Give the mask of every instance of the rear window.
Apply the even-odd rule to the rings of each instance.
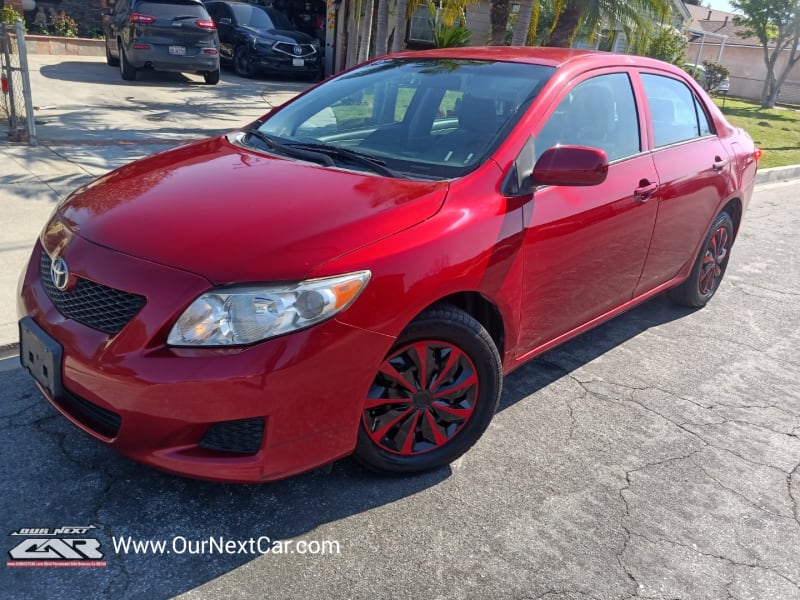
[[[137,12],[153,16],[159,19],[171,19],[177,16],[195,17],[201,19],[208,19],[208,14],[204,6],[193,2],[183,2],[176,0],[168,3],[160,2],[142,2],[135,5],[134,10]]]

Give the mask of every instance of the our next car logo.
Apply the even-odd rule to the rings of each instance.
[[[100,549],[101,544],[98,539],[85,536],[96,526],[64,526],[57,528],[21,528],[8,535],[23,537],[8,553],[10,560],[6,561],[7,567],[106,567],[107,564]]]

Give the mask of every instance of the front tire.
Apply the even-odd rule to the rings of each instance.
[[[733,221],[729,214],[723,211],[715,219],[704,241],[688,279],[679,286],[667,292],[670,299],[681,305],[696,308],[703,307],[713,296],[717,290],[724,276],[730,256],[730,252],[733,241]]]
[[[118,46],[120,71],[122,79],[126,81],[136,81],[137,69],[128,61],[123,47],[121,43]]]
[[[487,331],[474,318],[457,308],[447,305],[426,310],[407,326],[385,358],[376,374],[364,405],[354,458],[361,464],[374,471],[392,474],[421,472],[448,464],[464,454],[481,436],[488,426],[496,410],[502,387],[501,360],[497,349]]]

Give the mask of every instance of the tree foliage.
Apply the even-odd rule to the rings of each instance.
[[[707,60],[702,62],[705,69],[705,79],[702,84],[707,91],[712,91],[716,90],[720,83],[729,76],[729,69],[722,65],[716,62]]]
[[[780,89],[794,66],[800,59],[798,48],[800,41],[800,0],[731,0],[732,6],[743,14],[734,18],[734,23],[741,27],[741,33],[758,38],[762,46],[763,58],[767,72],[762,90],[761,104],[763,108],[771,108],[775,106]],[[786,62],[779,68],[778,63],[780,56],[786,56]]]
[[[685,53],[687,46],[687,41],[685,35],[681,32],[671,27],[661,27],[656,30],[654,37],[644,36],[640,36],[640,41],[635,48],[635,52],[641,55],[661,60],[676,65],[681,66],[685,60]]]
[[[430,17],[429,19],[432,29],[434,38],[434,42],[437,48],[454,47],[463,47],[469,44],[472,32],[466,27],[466,16],[465,12],[462,8],[457,19],[453,19],[449,24],[444,20],[442,13],[432,1],[428,3]]]
[[[23,25],[23,29],[25,29],[25,22],[21,14],[11,7],[6,7],[4,8],[0,8],[0,23],[5,23],[12,26],[16,23],[17,20],[22,20]]]

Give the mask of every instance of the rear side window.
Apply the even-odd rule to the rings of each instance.
[[[617,160],[637,154],[640,150],[639,125],[637,110],[630,80],[626,73],[615,73],[594,77],[579,84],[563,99],[535,138],[535,155],[537,159],[547,148],[558,145],[578,145],[599,148],[605,151],[610,161]]]
[[[651,113],[656,147],[661,147],[712,134],[712,129],[707,116],[700,103],[690,88],[682,82],[670,77],[651,74],[642,74],[641,76]]]

